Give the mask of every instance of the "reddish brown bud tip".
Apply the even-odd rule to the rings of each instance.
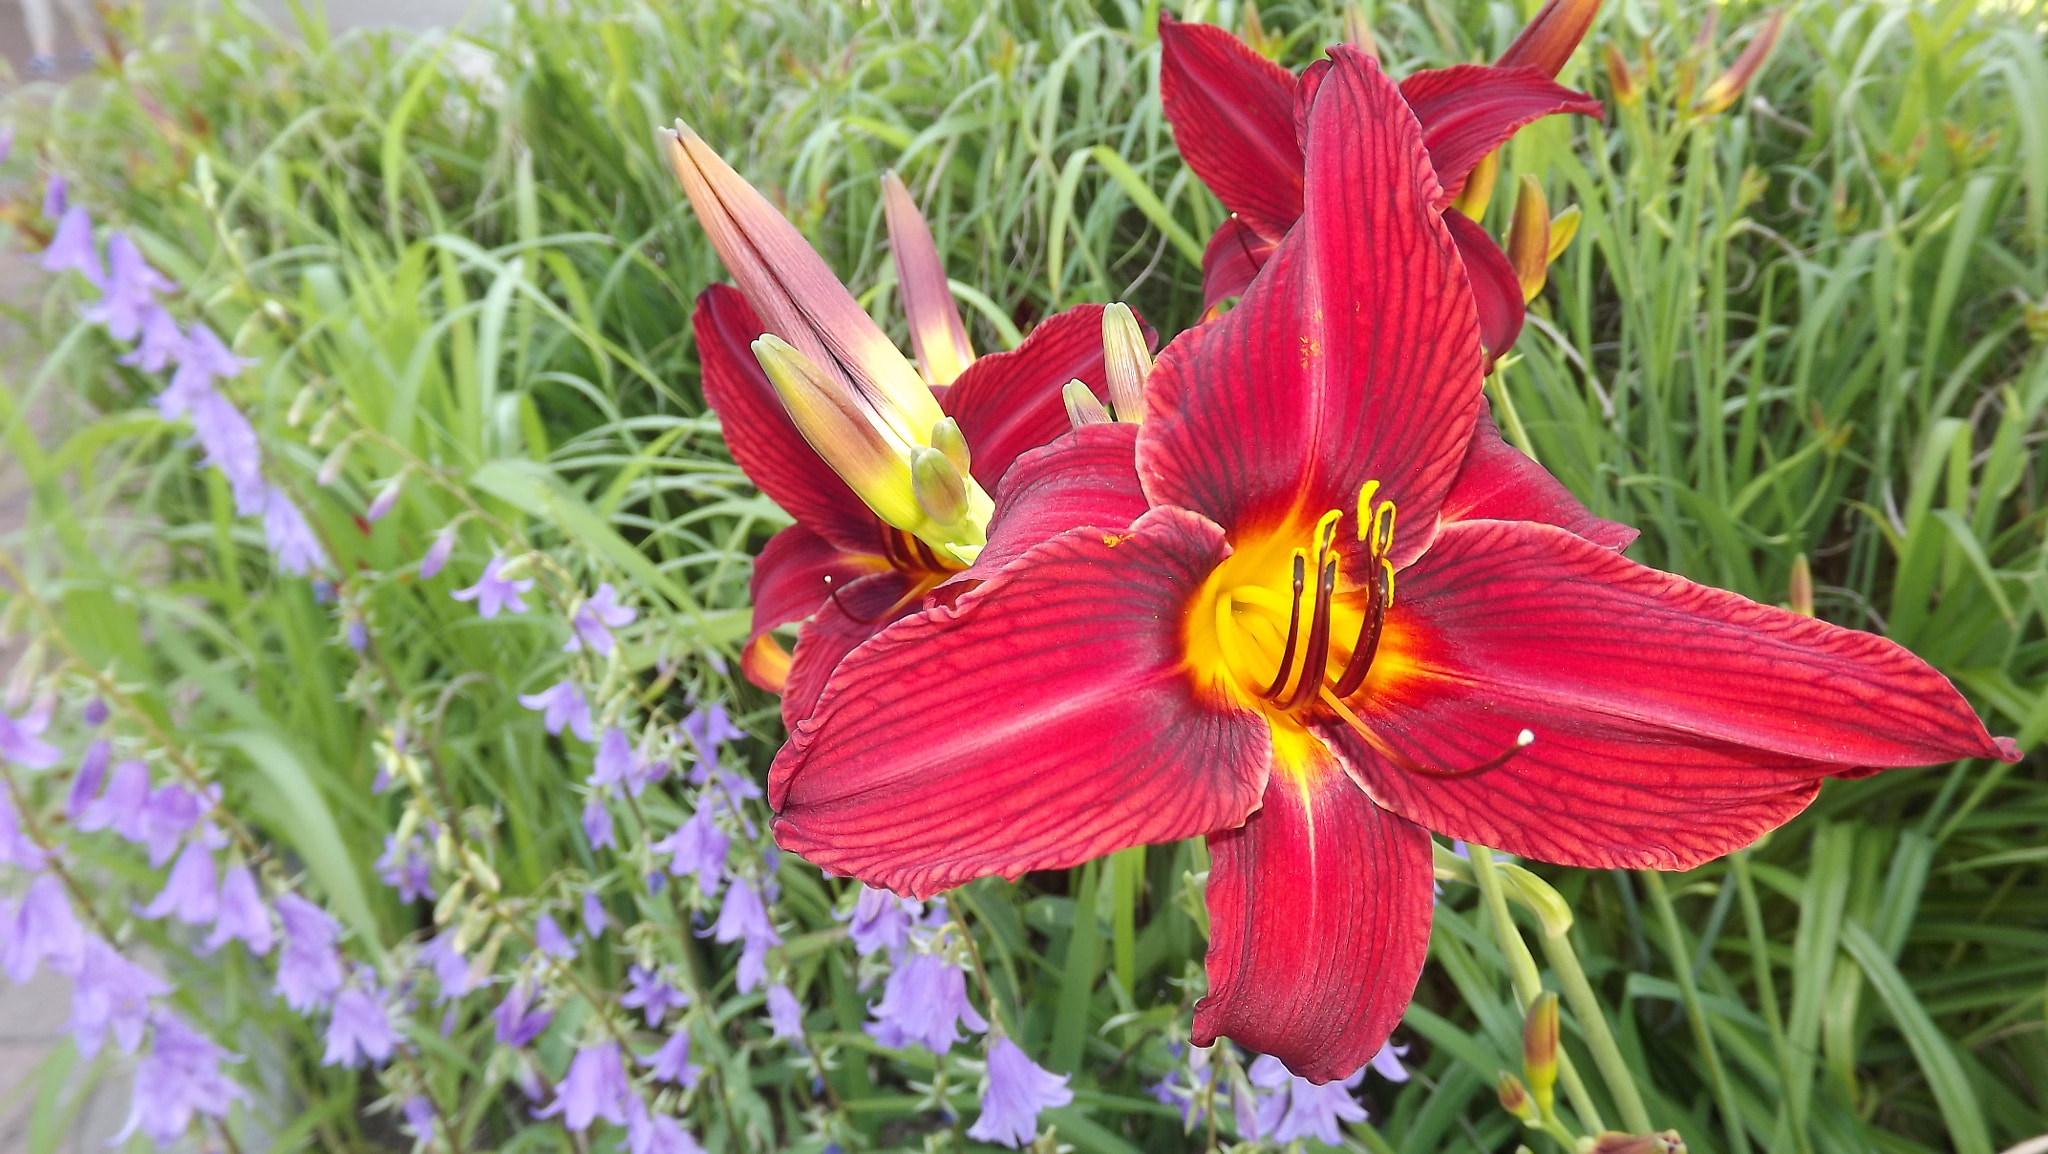
[[[1598,11],[1600,0],[1549,0],[1496,62],[1500,67],[1533,67],[1550,77],[1556,77],[1586,34]]]

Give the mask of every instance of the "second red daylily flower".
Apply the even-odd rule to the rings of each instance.
[[[1405,1009],[1425,959],[1431,915],[1431,830],[1547,861],[1587,867],[1684,868],[1746,844],[1803,809],[1826,777],[1971,757],[2012,757],[1940,675],[1897,645],[1650,570],[1617,553],[1627,531],[1591,517],[1525,458],[1482,433],[1480,328],[1421,130],[1377,62],[1341,47],[1306,111],[1304,213],[1237,309],[1173,342],[1151,373],[1144,424],[1093,424],[1019,459],[1001,483],[983,557],[1010,557],[970,592],[893,624],[847,659],[777,759],[769,783],[779,843],[833,872],[921,897],[980,876],[1067,867],[1130,845],[1209,837],[1209,995],[1196,1007],[1195,1041],[1229,1035],[1317,1081],[1347,1076],[1375,1053]]]
[[[1175,21],[1161,15],[1161,100],[1186,163],[1233,213],[1208,244],[1203,263],[1205,309],[1244,291],[1302,212],[1303,159],[1297,133],[1297,106],[1310,94],[1327,61],[1317,61],[1299,79],[1219,27]],[[1400,92],[1419,123],[1440,184],[1437,208],[1448,209],[1482,161],[1524,125],[1547,115],[1568,112],[1600,116],[1601,104],[1588,95],[1563,88],[1552,81],[1590,25],[1599,0],[1551,0],[1495,64],[1420,70],[1401,81]],[[1469,216],[1452,212],[1445,219],[1472,283],[1485,347],[1496,358],[1513,344],[1525,314],[1519,279],[1498,246]]]

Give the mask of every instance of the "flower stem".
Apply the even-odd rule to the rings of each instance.
[[[1630,1133],[1643,1134],[1652,1132],[1654,1128],[1628,1063],[1622,1055],[1602,1008],[1570,943],[1568,933],[1550,934],[1547,926],[1542,938],[1547,959],[1577,1020],[1592,1056],[1620,1112],[1623,1125]]]
[[[1505,891],[1490,849],[1473,843],[1467,844],[1475,882],[1494,928],[1497,942],[1509,966],[1518,1008],[1525,1012],[1542,990],[1540,972],[1508,909]],[[1558,1055],[1560,1083],[1569,1097],[1582,1125],[1595,1132],[1606,1129],[1600,1113],[1569,1055],[1561,1049]]]
[[[1720,1060],[1710,1024],[1699,998],[1682,932],[1671,900],[1660,875],[1644,869],[1640,874],[1667,938],[1675,978],[1721,1114],[1729,1150],[1736,1154],[1747,1154],[1749,1147],[1743,1120],[1736,1103],[1733,1087]]]

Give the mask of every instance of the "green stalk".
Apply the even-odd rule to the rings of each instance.
[[[1497,943],[1508,963],[1518,1008],[1525,1012],[1542,990],[1540,973],[1532,955],[1512,920],[1499,873],[1492,860],[1490,848],[1467,842],[1475,881],[1495,932]],[[1595,1103],[1566,1051],[1560,1047],[1558,1057],[1560,1082],[1569,1097],[1582,1125],[1596,1133],[1606,1128]]]
[[[1564,995],[1579,1023],[1594,1060],[1620,1112],[1623,1126],[1632,1133],[1645,1134],[1653,1131],[1654,1127],[1628,1063],[1622,1054],[1599,1002],[1569,940],[1568,929],[1552,934],[1546,924],[1542,938],[1547,959],[1558,978]]]
[[[1705,1064],[1724,1123],[1730,1150],[1735,1154],[1748,1154],[1748,1139],[1735,1099],[1733,1086],[1723,1066],[1687,960],[1689,956],[1673,904],[1659,874],[1645,869],[1640,872],[1666,935],[1674,972],[1691,1028]]]

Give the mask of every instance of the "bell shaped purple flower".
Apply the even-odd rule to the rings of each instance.
[[[518,982],[512,987],[494,1012],[495,1022],[495,1039],[499,1045],[517,1048],[528,1045],[544,1031],[551,1022],[553,1011],[544,1007],[533,1006],[536,990],[526,982]]]
[[[780,982],[769,986],[765,998],[765,1006],[769,1017],[773,1038],[801,1045],[804,1038],[804,1018],[802,1005],[788,987]]]
[[[577,608],[571,619],[572,635],[563,648],[563,652],[574,652],[586,646],[598,654],[610,656],[615,644],[611,630],[632,624],[637,618],[637,609],[618,604],[616,589],[608,582],[599,585],[596,591]]]
[[[1363,1068],[1347,1078],[1319,1086],[1290,1073],[1276,1057],[1262,1054],[1247,1071],[1251,1084],[1268,1091],[1256,1104],[1256,1134],[1245,1133],[1245,1137],[1261,1137],[1283,1145],[1309,1136],[1336,1147],[1344,1144],[1340,1121],[1363,1122],[1368,1115],[1351,1094],[1363,1080]],[[1239,1122],[1241,1133],[1245,1122],[1240,1116]]]
[[[419,564],[418,575],[421,580],[429,580],[436,576],[444,566],[452,553],[457,537],[453,527],[444,529],[438,534]]]
[[[552,914],[542,913],[536,921],[534,936],[537,949],[545,956],[558,961],[567,961],[576,958],[577,951]]]
[[[48,220],[56,220],[64,214],[68,205],[68,182],[60,172],[49,177],[41,207],[41,215]]]
[[[240,375],[244,369],[257,363],[254,359],[237,356],[209,326],[202,322],[196,322],[188,329],[185,344],[170,386],[174,390],[182,388],[193,393],[210,389],[213,381],[231,379]]]
[[[74,978],[69,1026],[79,1053],[87,1059],[97,1054],[110,1030],[118,1050],[132,1054],[140,1042],[150,1014],[150,1000],[171,993],[172,985],[130,960],[97,936],[85,937],[81,963]]]
[[[910,929],[915,919],[923,913],[923,903],[913,899],[901,898],[884,890],[874,889],[863,884],[850,919],[849,935],[859,954],[864,957],[882,950],[901,951],[908,945]]]
[[[512,580],[503,577],[502,572],[507,563],[504,558],[494,557],[488,562],[482,575],[476,584],[453,592],[450,596],[459,601],[477,603],[479,615],[492,619],[502,611],[524,614],[529,609],[520,595],[530,590],[535,582],[530,578]]]
[[[636,1096],[630,1096],[627,1103],[628,1112],[626,1154],[703,1154],[703,1150],[695,1138],[672,1117],[665,1115],[650,1115],[644,1103]]]
[[[111,751],[109,742],[103,739],[91,742],[82,758],[68,791],[65,809],[66,816],[75,825],[88,810],[98,794],[105,778]]]
[[[93,224],[89,213],[83,205],[72,205],[64,210],[50,244],[41,258],[40,267],[45,271],[58,273],[68,269],[78,271],[94,286],[105,285],[106,279],[93,233]]]
[[[695,874],[700,890],[706,898],[716,895],[724,873],[730,838],[716,823],[707,804],[700,807],[691,818],[669,836],[649,845],[651,852],[673,855],[668,868],[671,875],[678,877]]]
[[[1392,1083],[1405,1083],[1412,1076],[1401,1060],[1409,1050],[1408,1046],[1395,1046],[1390,1040],[1381,1048],[1369,1062],[1371,1068]]]
[[[83,832],[111,829],[126,841],[138,843],[148,840],[151,826],[149,803],[151,794],[149,769],[143,761],[130,759],[117,764],[105,792],[85,806],[76,819],[76,828]]]
[[[1030,1142],[1036,1135],[1039,1113],[1045,1109],[1068,1105],[1073,1099],[1066,1075],[1055,1075],[1036,1065],[1021,1048],[1007,1038],[998,1037],[989,1048],[986,1085],[981,1098],[982,1115],[968,1131],[968,1137],[1017,1149]]]
[[[866,1025],[866,1031],[884,1046],[901,1050],[916,1042],[937,1055],[943,1055],[960,1039],[956,1030],[960,1024],[977,1033],[987,1029],[989,1024],[968,1003],[963,970],[939,955],[911,953],[904,956],[886,980],[881,1000],[869,1008],[874,1020]]]
[[[119,363],[150,373],[158,373],[179,363],[187,354],[188,346],[184,332],[174,316],[160,305],[152,304],[142,311],[139,342],[134,350],[118,358]]]
[[[630,989],[619,998],[621,1007],[642,1010],[649,1028],[657,1027],[670,1010],[683,1008],[689,1004],[689,997],[664,979],[657,970],[635,964],[630,966],[628,976]]]
[[[219,890],[212,852],[198,840],[187,843],[173,865],[164,887],[153,901],[139,912],[144,918],[155,919],[173,916],[190,925],[208,925],[216,919],[219,908]]]
[[[343,982],[342,962],[336,944],[341,927],[321,908],[295,894],[285,893],[276,898],[275,907],[284,931],[284,945],[279,955],[276,988],[290,1009],[306,1015],[327,1006],[335,997]]]
[[[610,812],[600,800],[593,798],[586,803],[581,815],[581,825],[591,849],[616,848],[617,844],[613,822]]]
[[[578,1049],[558,1089],[555,1101],[536,1113],[536,1117],[561,1116],[567,1129],[581,1133],[598,1117],[622,1127],[627,1121],[627,1107],[631,1094],[618,1044],[613,1041]]]
[[[765,960],[767,949],[782,942],[770,919],[760,892],[753,883],[741,880],[729,887],[718,918],[710,930],[711,936],[720,943],[743,942],[742,954],[736,973],[736,987],[742,994],[758,987],[765,976]]]
[[[45,863],[45,854],[41,847],[23,831],[21,822],[10,795],[0,792],[0,867],[14,866],[26,871],[40,870]]]
[[[588,704],[581,689],[567,678],[539,693],[520,695],[519,702],[528,709],[542,712],[544,726],[549,734],[559,734],[566,728],[586,743],[593,739],[592,722]]]
[[[39,770],[51,768],[62,759],[62,750],[39,739],[50,722],[51,708],[47,703],[36,707],[17,720],[0,711],[0,760],[15,763],[28,769]]]
[[[252,871],[246,864],[238,862],[225,869],[220,887],[218,915],[205,945],[207,951],[217,950],[231,940],[241,940],[253,955],[267,955],[275,943],[275,930]]]
[[[143,809],[145,824],[144,840],[148,847],[151,867],[161,867],[176,850],[180,842],[195,826],[212,801],[211,797],[203,797],[180,783],[172,782],[151,791]]]
[[[745,732],[734,725],[721,704],[714,702],[695,709],[683,719],[678,728],[696,749],[701,760],[708,764],[716,764],[719,745],[745,737]]]
[[[85,308],[82,314],[87,321],[104,326],[112,338],[123,342],[133,341],[141,333],[145,314],[156,306],[155,293],[173,290],[177,286],[150,265],[129,236],[124,231],[116,230],[109,234],[107,245],[108,274],[101,299]]]
[[[136,1067],[133,1098],[127,1124],[112,1142],[118,1146],[139,1130],[159,1146],[171,1146],[184,1135],[197,1115],[223,1119],[234,1101],[245,1098],[247,1094],[221,1071],[222,1063],[240,1060],[207,1038],[195,1032],[169,1011],[160,1009],[152,1013],[150,1046]]]
[[[424,945],[419,952],[419,959],[429,966],[440,989],[435,999],[435,1005],[442,1005],[464,997],[480,985],[483,977],[474,964],[461,953],[457,946],[458,929],[451,927],[438,934]]]
[[[43,962],[58,973],[75,974],[83,962],[86,935],[79,925],[61,881],[54,874],[37,875],[19,901],[0,899],[0,972],[17,984],[28,981]]]
[[[630,788],[632,795],[638,797],[644,787],[644,781],[637,788],[632,786],[636,759],[635,752],[627,735],[618,727],[608,727],[600,737],[592,765],[593,771],[585,781],[593,788],[614,786],[624,789]]]
[[[263,507],[263,523],[269,547],[279,570],[293,576],[301,576],[326,567],[327,557],[324,548],[303,513],[283,489],[273,485],[268,488]]]
[[[656,1080],[688,1089],[695,1087],[702,1073],[702,1067],[688,1063],[692,1042],[686,1029],[679,1029],[652,1055],[644,1062]]]
[[[409,903],[422,899],[433,900],[437,895],[432,883],[432,859],[416,834],[401,845],[394,834],[385,834],[384,853],[373,863],[385,885],[399,890],[401,902]]]
[[[400,1036],[393,1027],[384,994],[366,973],[359,973],[357,982],[341,990],[335,997],[326,1036],[326,1048],[321,1064],[356,1068],[366,1063],[374,1067],[388,1062],[401,1043]]]
[[[609,919],[601,898],[595,890],[586,890],[581,900],[581,910],[583,923],[582,932],[585,938],[594,942],[602,937],[609,925]]]
[[[219,469],[228,482],[239,514],[249,516],[264,513],[270,491],[261,473],[261,448],[256,432],[245,416],[220,394],[207,390],[190,395],[187,406],[197,440],[205,453],[204,464]],[[176,394],[174,385],[166,394]]]

